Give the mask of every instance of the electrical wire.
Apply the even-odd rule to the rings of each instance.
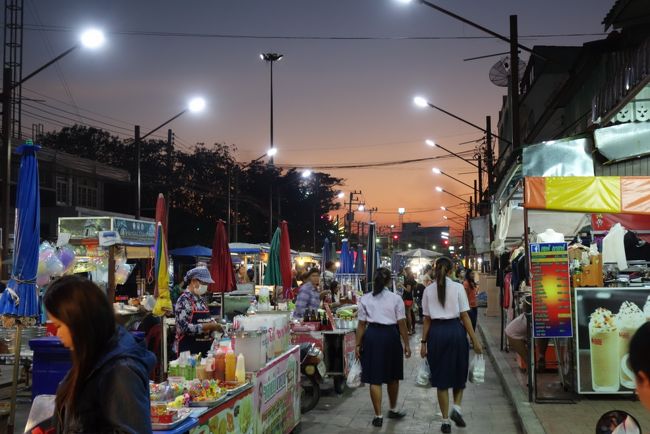
[[[436,156],[413,159],[391,161],[368,163],[351,163],[340,165],[286,165],[276,164],[277,167],[284,169],[310,169],[319,170],[324,169],[333,170],[354,169],[374,167],[383,167],[401,165],[416,163],[421,162],[441,160],[451,158],[455,158],[455,156],[449,155],[445,155],[441,156]]]
[[[497,39],[492,36],[455,36],[451,35],[441,36],[325,36],[303,35],[262,35],[240,34],[189,32],[177,32],[130,30],[114,30],[107,33],[116,35],[185,38],[220,39],[290,40],[307,40],[358,41],[379,41],[426,40],[484,40]],[[520,35],[518,39],[533,39],[578,37],[605,36],[607,33],[566,33],[562,34],[540,34]],[[70,32],[76,30],[71,27],[65,26],[34,24],[24,24],[24,30],[29,30],[51,32]]]

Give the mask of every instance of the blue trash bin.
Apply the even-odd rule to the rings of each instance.
[[[58,386],[61,381],[70,369],[72,364],[70,350],[64,347],[58,337],[46,337],[36,338],[29,341],[29,345],[33,352],[32,379],[32,398],[44,394],[54,395]]]

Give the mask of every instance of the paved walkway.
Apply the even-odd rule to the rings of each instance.
[[[440,417],[435,399],[435,389],[415,387],[415,377],[420,359],[419,355],[420,325],[418,331],[411,341],[411,349],[419,351],[411,359],[407,359],[405,365],[405,380],[401,383],[398,407],[406,411],[408,416],[398,422],[386,418],[388,407],[388,399],[384,387],[384,424],[382,428],[376,428],[371,425],[373,411],[367,387],[346,391],[341,397],[332,392],[325,392],[316,408],[302,416],[301,434],[340,433],[440,433]],[[521,433],[514,412],[488,358],[486,365],[486,382],[479,386],[468,383],[462,406],[468,428],[452,428],[452,432],[465,433],[491,433],[510,434]]]
[[[650,412],[646,411],[639,402],[630,396],[617,399],[586,395],[573,395],[574,404],[534,403],[528,403],[527,378],[517,365],[514,352],[507,353],[500,351],[500,317],[485,317],[485,310],[481,310],[479,314],[479,325],[483,336],[483,340],[487,345],[494,360],[492,366],[498,370],[497,374],[503,378],[508,395],[513,403],[522,428],[525,433],[571,434],[594,434],[598,419],[606,412],[613,410],[623,410],[633,415],[639,422],[644,432],[650,432]],[[549,390],[553,387],[553,375],[544,375],[550,378],[544,386]]]

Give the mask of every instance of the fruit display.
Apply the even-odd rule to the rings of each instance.
[[[357,315],[357,307],[352,305],[338,309],[336,314],[338,318],[345,320],[351,320],[356,319]]]

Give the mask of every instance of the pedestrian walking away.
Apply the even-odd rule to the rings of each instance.
[[[389,269],[380,267],[375,273],[373,284],[373,291],[364,295],[359,302],[358,316],[359,322],[356,334],[356,357],[360,360],[362,368],[361,381],[370,385],[370,395],[375,414],[372,424],[376,427],[381,427],[383,423],[382,406],[382,385],[387,384],[390,408],[387,416],[392,419],[402,419],[406,413],[397,410],[397,402],[399,391],[399,382],[404,376],[404,356],[409,358],[411,354],[406,323],[406,315],[402,298],[387,289],[392,277]]]
[[[466,336],[470,336],[476,354],[482,354],[482,347],[475,334],[468,313],[470,307],[464,287],[451,279],[453,264],[449,258],[443,257],[436,261],[434,276],[435,282],[425,289],[422,300],[424,317],[423,333],[421,341],[421,358],[427,358],[430,369],[431,386],[437,388],[437,396],[442,416],[441,432],[451,433],[450,417],[459,428],[467,426],[462,415],[461,404],[469,370],[469,348]],[[454,408],[449,413],[449,388],[453,389]]]
[[[477,321],[478,317],[478,301],[479,285],[477,279],[477,273],[469,268],[466,271],[464,281],[463,279],[463,284],[468,300],[470,309],[468,313],[469,314],[473,329],[476,330]]]

